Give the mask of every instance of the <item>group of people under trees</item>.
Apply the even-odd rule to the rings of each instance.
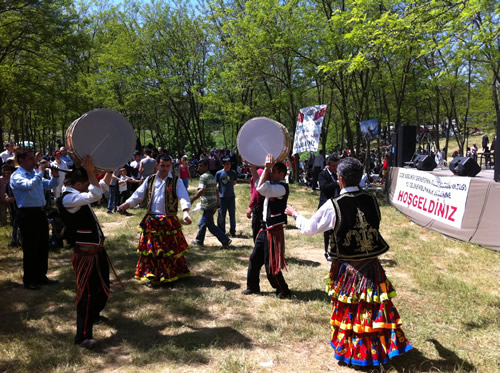
[[[382,148],[378,150],[371,150],[367,155],[367,151],[362,151],[357,158],[364,166],[364,171],[361,184],[362,188],[371,183],[375,182],[384,183],[390,162],[390,148]],[[338,159],[354,155],[347,149],[342,152],[332,151],[329,156],[326,156],[324,149],[316,153],[311,152],[306,162],[300,162],[299,170],[303,175],[300,181],[313,191],[320,189],[320,174],[328,165],[328,159],[332,157]]]
[[[292,294],[281,271],[286,268],[284,227],[288,224],[287,217],[292,217],[303,235],[325,233],[325,254],[332,263],[329,278],[329,293],[332,299],[331,340],[335,358],[342,362],[359,366],[380,365],[412,348],[401,329],[401,320],[391,300],[396,294],[377,257],[389,250],[379,231],[381,215],[376,199],[359,188],[364,166],[356,158],[346,157],[340,160],[330,157],[319,179],[324,186],[318,211],[309,219],[299,214],[296,208],[288,204],[290,190],[286,181],[287,167],[269,154],[262,169],[251,165],[251,196],[246,216],[252,219],[252,232],[254,247],[249,259],[245,295],[260,294],[260,270],[264,265],[268,279],[278,298],[291,298]],[[144,202],[146,213],[140,223],[139,256],[134,276],[151,288],[191,275],[185,255],[189,245],[182,231],[182,225],[193,223],[189,213],[193,201],[200,199],[203,212],[194,244],[203,246],[206,228],[218,238],[224,248],[230,248],[231,240],[213,219],[216,210],[225,204],[228,212],[234,204],[234,176],[231,172],[231,159],[223,159],[224,168],[212,176],[208,159],[200,159],[198,166],[200,180],[195,194],[191,198],[182,179],[172,170],[173,160],[166,154],[159,154],[155,161],[156,167],[116,210],[124,215],[128,209]],[[86,156],[81,166],[66,174],[63,190],[56,202],[66,225],[66,237],[73,250],[72,262],[76,277],[77,331],[74,344],[89,348],[98,343],[93,337],[93,324],[104,318],[101,314],[110,293],[110,274],[111,262],[104,248],[104,234],[91,206],[108,190],[113,179],[113,172],[108,172],[99,181],[91,156]],[[48,263],[48,228],[46,223],[44,190],[59,184],[60,172],[52,168],[50,180],[42,178],[47,166],[36,162],[34,152],[22,148],[16,155],[19,166],[9,181],[17,204],[23,251],[24,286],[32,291],[58,282],[47,277]],[[231,222],[230,235],[237,234]],[[178,218],[179,204],[183,219]]]

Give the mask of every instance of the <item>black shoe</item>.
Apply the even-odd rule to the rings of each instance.
[[[190,245],[195,246],[200,246],[200,247],[204,246],[203,243],[201,243],[195,240],[191,241]]]
[[[58,283],[60,281],[56,280],[53,280],[46,277],[45,278],[39,281],[38,283],[41,285],[53,285]]]
[[[97,340],[93,339],[86,339],[81,342],[76,344],[83,348],[90,349],[92,349],[98,342]]]
[[[100,315],[94,320],[94,324],[98,324],[102,322],[104,323],[108,323],[109,322],[109,318],[108,318],[104,316]]]
[[[230,249],[230,244],[231,246],[232,241],[230,238],[229,241],[228,241],[222,245],[222,249]]]
[[[236,238],[237,237],[236,233],[232,233],[229,235],[233,238]]]
[[[41,287],[37,284],[32,282],[30,283],[24,284],[24,286],[26,289],[33,290],[39,290],[40,288]]]
[[[251,295],[256,294],[256,295],[260,294],[260,291],[255,291],[251,289],[246,289],[241,292],[241,294],[246,295]]]
[[[282,293],[277,291],[276,296],[278,299],[291,299],[292,295],[291,291],[290,290],[286,290],[288,291]]]
[[[8,247],[17,247],[19,246],[18,243],[14,242],[10,242],[8,245]]]

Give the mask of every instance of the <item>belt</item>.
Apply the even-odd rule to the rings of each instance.
[[[42,206],[38,207],[20,207],[20,209],[28,211],[45,211],[46,209],[46,207],[45,206]]]
[[[75,254],[86,256],[91,256],[95,255],[99,253],[103,250],[103,246],[88,248],[88,249],[81,246],[74,246],[73,249]]]

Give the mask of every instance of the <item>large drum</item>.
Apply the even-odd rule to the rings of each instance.
[[[79,118],[75,120],[67,130],[66,135],[66,145],[68,153],[76,166],[80,167],[83,159],[86,155],[90,155],[94,162],[95,167],[98,172],[108,172],[124,166],[130,159],[135,147],[135,135],[131,124],[119,113],[115,111],[107,109],[95,109],[83,115]]]
[[[291,141],[287,130],[284,125],[271,119],[263,117],[257,117],[247,121],[241,128],[237,137],[237,147],[242,158],[252,164],[258,166],[264,166],[267,154],[272,154],[277,162],[283,161],[287,156],[291,149]]]

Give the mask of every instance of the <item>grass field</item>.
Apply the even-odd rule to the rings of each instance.
[[[133,278],[136,261],[137,226],[145,210],[132,209],[133,216],[107,215],[104,209],[95,209],[107,235],[106,247],[124,284],[123,290],[115,282],[112,295],[103,313],[110,321],[95,326],[94,335],[100,342],[96,349],[89,351],[72,345],[76,327],[76,313],[74,308],[75,284],[69,248],[50,253],[49,277],[60,280],[59,284],[36,291],[25,290],[22,285],[22,253],[20,248],[7,248],[10,230],[6,227],[0,228],[0,357],[0,372],[341,372],[351,372],[351,368],[337,365],[329,343],[330,302],[325,292],[328,265],[323,256],[323,235],[305,237],[291,225],[286,230],[288,270],[284,275],[293,293],[292,300],[281,300],[269,295],[272,290],[262,270],[261,275],[262,296],[243,296],[240,291],[245,289],[248,258],[252,248],[250,222],[245,215],[249,191],[248,183],[236,185],[238,237],[233,240],[234,250],[222,250],[214,237],[207,233],[205,248],[192,247],[186,256],[193,276],[157,289],[146,288]],[[381,195],[383,221],[381,232],[392,248],[381,259],[399,295],[394,301],[403,319],[403,329],[415,349],[376,371],[401,372],[498,372],[500,363],[499,284],[500,263],[498,253],[473,245],[452,240],[413,224],[395,209],[387,205]],[[316,210],[318,195],[292,185],[289,201],[308,217]],[[191,214],[195,224],[183,228],[188,242],[195,238],[200,212]]]

